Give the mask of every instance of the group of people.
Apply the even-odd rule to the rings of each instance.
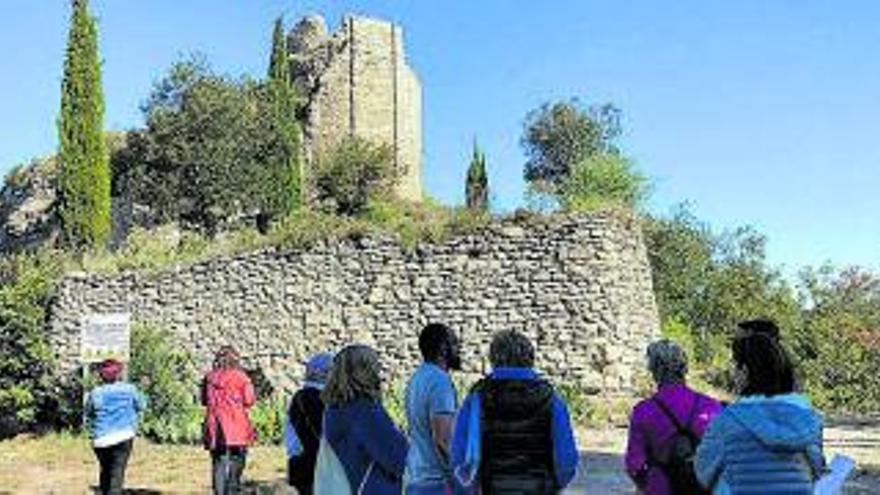
[[[489,355],[493,371],[473,387],[461,405],[450,372],[461,368],[460,346],[454,331],[442,324],[432,323],[423,328],[418,339],[423,361],[410,377],[404,395],[407,431],[400,431],[381,403],[382,389],[380,359],[376,351],[364,345],[347,346],[334,356],[319,353],[307,362],[305,386],[291,399],[289,414],[291,428],[286,440],[289,457],[289,481],[301,494],[446,495],[463,489],[486,494],[556,494],[573,479],[579,458],[566,405],[550,384],[534,371],[535,350],[525,335],[514,331],[499,332],[492,341]]]
[[[823,419],[799,390],[792,362],[780,341],[779,329],[773,321],[760,319],[740,323],[731,345],[733,389],[737,397],[732,403],[725,403],[694,391],[686,385],[687,359],[680,346],[666,340],[652,343],[647,350],[648,367],[657,385],[657,393],[635,406],[632,414],[625,463],[628,474],[643,493],[648,495],[709,494],[720,495],[754,493],[765,495],[788,494],[812,495],[815,483],[826,469],[822,448]]]
[[[383,406],[380,355],[367,345],[349,345],[335,354],[319,353],[307,360],[304,384],[290,400],[285,438],[288,461],[288,481],[302,495],[430,495],[473,494],[492,495],[559,494],[575,477],[579,457],[566,404],[551,384],[535,371],[535,348],[526,336],[514,330],[494,335],[488,352],[492,370],[460,401],[450,373],[461,368],[460,342],[448,326],[434,322],[421,329],[418,342],[423,361],[410,377],[405,392],[406,432],[400,430]],[[646,363],[657,385],[656,393],[633,408],[625,460],[626,471],[642,493],[651,495],[760,493],[765,494],[809,494],[824,468],[821,418],[799,391],[792,364],[779,339],[779,330],[771,320],[742,322],[732,344],[735,389],[739,397],[729,405],[695,391],[686,385],[687,357],[679,346],[665,339],[649,345]],[[239,493],[248,448],[256,439],[247,411],[256,401],[253,385],[239,364],[236,350],[227,346],[218,351],[213,368],[204,378],[200,395],[205,408],[205,447],[211,452],[213,485],[215,494]],[[88,403],[93,445],[101,467],[101,493],[121,493],[126,463],[144,400],[135,387],[120,380],[122,365],[108,360],[99,367],[104,384],[90,392]]]

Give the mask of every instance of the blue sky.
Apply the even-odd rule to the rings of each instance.
[[[588,102],[613,102],[624,111],[623,148],[656,183],[650,209],[662,213],[678,202],[690,200],[697,214],[719,229],[749,223],[768,235],[770,260],[791,270],[824,261],[880,267],[880,143],[880,1],[648,1],[379,0],[367,1],[265,0],[253,1],[181,0],[92,0],[92,10],[99,16],[108,128],[127,129],[143,122],[139,107],[153,83],[181,54],[204,51],[215,68],[226,73],[264,75],[272,20],[282,12],[291,24],[301,13],[323,12],[333,26],[348,11],[390,18],[404,26],[408,55],[424,84],[424,181],[429,194],[446,203],[461,203],[463,178],[474,137],[487,152],[493,201],[502,210],[523,204],[521,132],[524,114],[547,100],[577,96]],[[66,0],[5,0],[0,30],[0,126],[0,171],[32,157],[52,152],[56,144],[55,128],[69,4]]]

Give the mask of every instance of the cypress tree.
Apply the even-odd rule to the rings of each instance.
[[[272,45],[268,73],[268,79],[273,82],[282,80],[287,81],[289,77],[288,71],[289,67],[284,37],[283,26],[283,18],[279,16],[275,21],[272,40]]]
[[[488,210],[488,179],[486,171],[486,159],[485,154],[480,151],[478,146],[475,141],[472,158],[468,169],[466,181],[466,204],[468,209],[482,211]]]
[[[275,128],[279,139],[285,151],[285,158],[282,163],[278,163],[273,173],[277,180],[278,187],[271,195],[276,197],[270,199],[271,209],[276,214],[291,213],[299,209],[302,202],[302,170],[300,156],[300,131],[296,117],[298,101],[296,93],[290,79],[290,69],[284,34],[282,17],[277,17],[274,26],[272,48],[268,72],[268,82],[273,100]]]
[[[61,91],[61,108],[58,124],[59,134],[61,171],[59,176],[60,212],[65,241],[68,246],[78,249],[103,245],[109,237],[111,226],[110,171],[109,156],[103,133],[104,105],[98,49],[98,36],[96,22],[89,12],[87,0],[72,0],[72,12]]]

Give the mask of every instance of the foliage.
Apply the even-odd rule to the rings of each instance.
[[[684,323],[673,318],[663,321],[661,331],[664,338],[673,341],[681,347],[690,360],[694,358],[696,349],[696,338],[692,329]]]
[[[395,233],[405,248],[412,249],[422,242],[442,242],[453,236],[466,234],[475,232],[486,225],[490,217],[483,211],[474,211],[466,209],[450,209],[428,201],[416,203],[401,201],[375,201],[370,203],[363,219],[377,231]]]
[[[147,438],[164,443],[195,443],[201,439],[202,409],[196,398],[198,380],[197,373],[190,354],[176,346],[168,332],[143,325],[135,325],[132,334],[132,357],[129,367],[129,375],[133,383],[140,384],[147,399],[147,408],[143,417],[142,432]]]
[[[56,396],[52,376],[52,351],[45,337],[43,327],[54,283],[61,273],[61,265],[56,258],[46,252],[30,255],[23,254],[1,259],[0,264],[0,276],[4,280],[0,290],[0,437],[33,427],[51,413]]]
[[[277,394],[264,398],[260,399],[250,411],[250,417],[255,430],[257,434],[258,443],[269,445],[278,445],[282,443],[285,422],[287,421],[287,415],[286,400]]]
[[[399,177],[393,165],[391,149],[386,145],[375,144],[357,137],[346,137],[330,153],[319,161],[315,176],[315,185],[319,201],[340,215],[355,215],[363,212],[371,200],[381,200],[389,197],[393,187]]]
[[[103,273],[116,273],[127,270],[137,270],[148,273],[160,271],[175,265],[182,266],[268,247],[279,247],[289,249],[304,249],[320,242],[362,238],[372,234],[388,234],[397,237],[405,249],[412,250],[421,242],[442,242],[455,236],[475,233],[487,225],[491,217],[484,212],[472,212],[465,209],[451,209],[429,202],[416,203],[380,201],[372,203],[361,217],[347,217],[315,211],[301,210],[274,223],[265,235],[250,227],[222,233],[210,239],[200,233],[185,231],[178,232],[172,225],[148,230],[135,227],[122,248],[114,252],[102,251],[67,260],[66,269]]]
[[[283,24],[283,17],[279,16],[274,22],[270,58],[267,75],[268,80],[273,81],[288,81],[290,76],[288,59]]]
[[[489,196],[488,179],[486,169],[486,158],[484,153],[480,151],[475,142],[472,158],[467,173],[465,193],[467,208],[471,210],[487,211],[489,207]]]
[[[590,156],[575,165],[566,179],[561,183],[558,194],[561,207],[568,211],[591,211],[614,206],[633,208],[641,204],[647,195],[647,178],[634,169],[633,163],[628,159],[617,154],[600,153]]]
[[[528,114],[525,121],[524,132],[521,143],[528,157],[524,172],[525,179],[530,183],[543,185],[552,193],[568,178],[575,167],[589,157],[601,153],[617,153],[613,142],[620,135],[619,110],[610,104],[600,106],[586,107],[577,99],[544,104]]]
[[[278,118],[291,103],[288,92],[270,84],[261,84],[247,79],[235,80],[213,73],[202,59],[195,59],[174,64],[167,76],[157,83],[144,109],[147,123],[146,130],[129,134],[127,146],[114,163],[115,189],[129,192],[135,202],[149,207],[156,223],[180,221],[214,235],[223,224],[243,216],[262,214],[273,218],[286,214],[292,188],[291,177],[293,155],[291,149],[297,147],[291,140],[292,118],[282,127]]]
[[[838,271],[827,265],[815,270],[806,270],[801,273],[802,298],[806,307],[803,326],[794,334],[794,351],[801,361],[801,371],[808,391],[819,407],[863,413],[880,411],[880,277],[859,268],[850,268]]]
[[[296,118],[298,107],[296,91],[290,81],[290,71],[283,28],[283,19],[279,16],[274,25],[272,48],[268,77],[268,83],[273,109],[273,128],[281,148],[279,155],[270,163],[273,186],[270,191],[268,210],[277,213],[292,213],[302,205],[302,169],[300,153],[300,131]]]
[[[633,403],[632,397],[609,397],[585,394],[581,387],[571,383],[560,383],[554,387],[568,407],[569,414],[573,423],[578,426],[597,427],[610,425],[621,426],[626,425]]]
[[[769,317],[777,321],[782,331],[783,343],[790,353],[807,392],[818,406],[828,411],[873,412],[880,410],[880,310],[880,278],[862,269],[835,270],[827,266],[817,270],[807,269],[801,273],[799,294],[765,259],[765,238],[748,227],[716,234],[684,208],[680,208],[673,216],[666,218],[647,218],[645,232],[654,281],[654,286],[665,334],[684,345],[695,357],[691,375],[695,382],[712,386],[729,386],[729,340],[736,323],[748,318]]]
[[[384,407],[395,424],[405,432],[407,428],[407,423],[405,399],[406,381],[397,381],[388,384],[383,392],[382,402]]]
[[[767,264],[765,252],[766,239],[751,228],[742,228],[717,234],[696,219],[686,207],[681,207],[669,218],[650,217],[645,220],[644,229],[656,296],[662,321],[676,321],[692,329],[696,339],[695,357],[697,361],[707,363],[718,357],[719,346],[713,339],[729,336],[739,321],[760,316],[773,318],[785,329],[797,328],[799,321],[800,309],[791,287],[785,282],[780,273]]]
[[[101,67],[98,51],[98,35],[95,19],[88,13],[88,0],[74,1],[62,82],[60,116],[58,122],[61,170],[59,180],[61,204],[60,210],[65,241],[70,246],[77,249],[103,245],[109,237],[111,228],[110,177],[109,157],[103,134],[104,105],[101,78]]]

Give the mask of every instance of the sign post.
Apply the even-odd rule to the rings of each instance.
[[[81,332],[80,359],[85,364],[97,363],[110,358],[124,362],[128,362],[130,358],[130,313],[108,313],[104,314],[91,314],[82,319]]]
[[[83,371],[82,381],[83,385],[83,426],[86,426],[86,383],[90,365],[111,358],[126,363],[130,358],[131,322],[130,313],[107,313],[103,314],[91,314],[83,318],[81,322],[80,341],[80,359]]]

